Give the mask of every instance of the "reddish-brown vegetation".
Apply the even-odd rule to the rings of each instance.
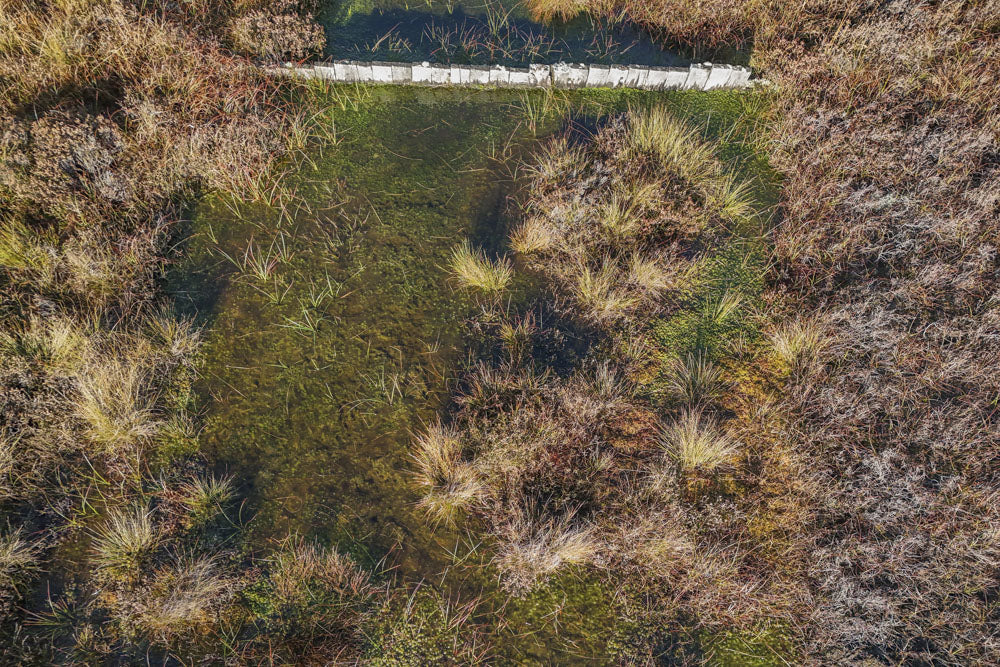
[[[733,0],[698,3],[666,1],[619,3],[630,16],[675,42],[701,45],[739,40],[752,45],[754,65],[775,84],[776,112],[771,161],[784,175],[780,220],[772,235],[788,300],[806,307],[829,328],[821,371],[791,382],[782,405],[794,423],[788,434],[809,457],[817,474],[814,514],[806,532],[813,541],[811,583],[815,598],[807,634],[811,654],[820,660],[842,662],[871,658],[892,663],[951,664],[992,661],[998,649],[998,512],[1000,441],[996,400],[1000,392],[997,288],[1000,202],[1000,111],[996,73],[1000,68],[1000,3],[994,1],[896,2],[744,2]]]

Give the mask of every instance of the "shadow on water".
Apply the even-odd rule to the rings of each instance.
[[[580,62],[610,64],[633,64],[667,66],[685,65],[690,61],[679,53],[665,50],[644,33],[626,24],[607,25],[583,16],[569,21],[548,25],[532,20],[518,2],[479,0],[463,3],[435,0],[385,0],[378,2],[359,0],[328,0],[321,5],[319,17],[326,29],[327,56],[337,59],[443,62],[447,63],[524,65],[530,63]]]
[[[234,203],[209,197],[197,209],[183,259],[172,275],[172,291],[179,308],[205,324],[204,364],[198,389],[203,409],[202,450],[220,471],[234,474],[248,500],[250,544],[263,551],[293,532],[345,549],[369,565],[383,561],[405,583],[427,582],[465,599],[483,597],[483,621],[495,626],[503,608],[502,649],[512,661],[546,663],[554,655],[599,656],[619,630],[611,594],[601,582],[570,572],[522,599],[511,600],[500,590],[475,526],[431,527],[417,506],[409,453],[413,434],[443,410],[468,353],[462,325],[477,306],[472,298],[449,285],[447,266],[451,250],[465,238],[493,253],[503,250],[507,222],[507,198],[515,186],[512,168],[541,138],[565,127],[567,107],[553,106],[529,123],[527,109],[546,105],[545,93],[387,87],[353,90],[361,100],[333,112],[339,142],[312,154],[287,181],[298,203],[283,207]],[[708,131],[718,133],[739,114],[739,96],[727,93],[650,93],[606,90],[572,92],[569,104],[591,104],[579,122],[593,127],[594,108],[620,112],[629,106],[662,102],[707,121]]]
[[[397,95],[392,104],[372,104],[340,118],[344,140],[297,176],[293,185],[306,206],[285,212],[212,200],[198,210],[187,256],[185,287],[177,290],[177,301],[209,323],[204,377],[200,389],[205,399],[203,447],[209,456],[244,482],[258,514],[252,524],[256,542],[296,532],[329,541],[365,544],[373,561],[393,552],[393,564],[405,577],[437,572],[454,543],[424,527],[408,477],[408,445],[412,433],[434,418],[446,399],[454,361],[461,352],[460,326],[472,303],[447,285],[447,262],[453,246],[466,237],[489,242],[499,227],[509,177],[492,151],[512,154],[532,138],[517,115],[497,103],[458,102],[444,106],[435,102],[436,92],[422,91],[423,100]]]

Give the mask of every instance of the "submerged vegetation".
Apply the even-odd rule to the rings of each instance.
[[[404,92],[266,77],[258,64],[320,56],[328,34],[313,18],[323,3],[286,1],[10,0],[0,10],[0,663],[444,664],[585,662],[639,664],[991,664],[997,653],[997,366],[998,120],[995,100],[1000,8],[995,2],[528,0],[525,8],[541,21],[628,21],[667,43],[694,50],[752,46],[751,63],[773,85],[747,93],[528,92],[501,94],[441,115],[432,91]],[[556,57],[555,38],[521,30],[506,5],[490,3],[481,21],[431,24],[418,39],[441,59]],[[591,41],[594,59],[618,61],[628,49],[604,30]],[[393,30],[358,52],[408,54],[415,46]],[[684,107],[698,95],[709,111]]]

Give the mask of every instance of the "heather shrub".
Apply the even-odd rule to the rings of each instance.
[[[805,636],[809,659],[820,663],[888,662],[958,664],[981,662],[995,653],[996,587],[982,565],[996,558],[983,530],[995,513],[981,501],[997,492],[994,478],[986,472],[997,451],[993,405],[998,349],[988,330],[995,324],[997,145],[996,71],[1000,56],[994,29],[1000,10],[994,3],[756,3],[726,0],[695,3],[621,2],[615,8],[674,42],[702,46],[753,42],[752,65],[775,84],[776,121],[767,144],[773,164],[783,175],[779,222],[773,233],[779,279],[789,298],[780,313],[793,313],[771,329],[772,357],[784,375],[781,405],[789,423],[786,436],[817,476],[812,490],[816,511],[800,532],[815,544],[809,580],[812,600]],[[726,185],[716,197],[719,207],[741,209],[739,193]],[[605,2],[590,3],[590,10],[607,14]]]
[[[267,60],[302,60],[312,55],[321,53],[325,45],[325,35],[321,26],[314,21],[312,17],[298,13],[295,0],[282,0],[268,4],[267,9],[253,11],[234,17],[227,27],[227,35],[235,50]]]
[[[39,3],[16,0],[0,4],[0,428],[0,495],[15,535],[33,535],[29,551],[17,538],[6,545],[18,592],[31,569],[29,555],[45,570],[54,546],[74,530],[89,533],[84,552],[94,566],[92,578],[68,580],[46,610],[35,606],[39,622],[25,629],[26,609],[14,606],[3,582],[1,660],[19,664],[128,661],[143,653],[161,658],[196,635],[212,636],[219,617],[233,612],[230,593],[240,588],[230,560],[205,545],[214,537],[203,529],[230,490],[197,473],[196,444],[170,450],[169,441],[196,439],[191,423],[189,390],[199,339],[192,323],[169,318],[159,292],[171,234],[184,200],[200,188],[227,190],[246,197],[290,145],[287,137],[300,119],[286,110],[291,81],[271,79],[225,47],[226,27],[250,10],[267,11],[265,3],[78,0]],[[321,48],[316,28],[304,18],[283,20],[271,50]],[[195,480],[183,494],[174,486],[149,503],[150,488],[177,474]]]

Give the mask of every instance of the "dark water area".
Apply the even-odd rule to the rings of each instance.
[[[679,66],[688,64],[691,60],[678,52],[665,49],[648,35],[632,26],[620,22],[609,26],[582,15],[568,22],[544,24],[532,19],[519,3],[499,0],[473,0],[463,3],[434,0],[385,0],[374,2],[362,0],[329,0],[320,8],[319,19],[326,29],[328,57],[336,59],[399,61],[427,61],[440,63],[525,65],[530,63],[549,64],[561,61],[603,64],[630,64],[654,66]]]

